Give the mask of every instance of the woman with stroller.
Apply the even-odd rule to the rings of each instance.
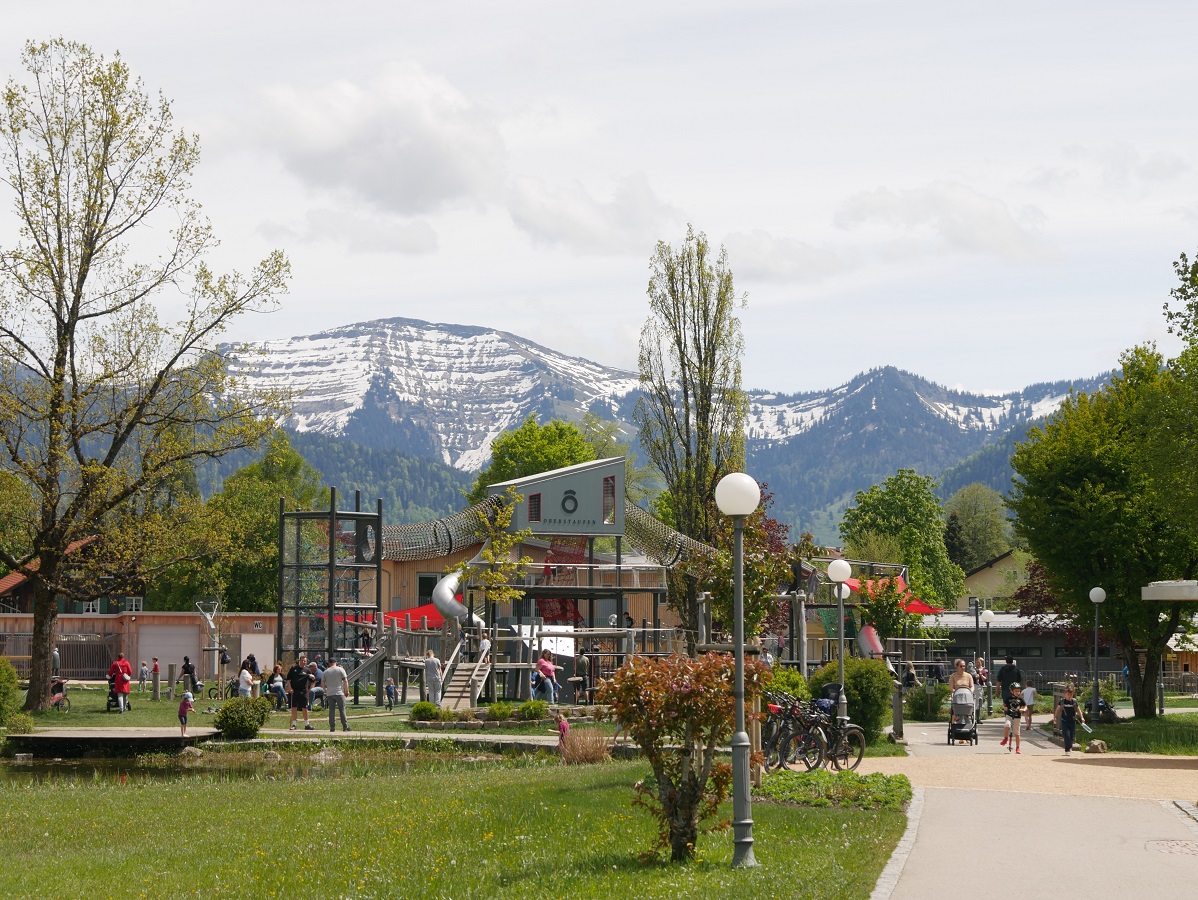
[[[974,678],[968,673],[964,659],[955,659],[955,664],[954,672],[948,677],[948,684],[950,692],[950,696],[960,689],[966,689],[972,694],[974,687]],[[952,723],[957,721],[957,716],[954,714],[951,719]]]

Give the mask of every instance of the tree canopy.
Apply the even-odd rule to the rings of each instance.
[[[1095,611],[1088,595],[1091,588],[1101,585],[1106,591],[1100,622],[1122,649],[1129,669],[1135,715],[1154,716],[1155,677],[1163,650],[1181,620],[1182,604],[1143,603],[1139,589],[1153,580],[1194,577],[1198,570],[1198,541],[1192,522],[1181,519],[1163,498],[1153,474],[1154,458],[1177,438],[1158,415],[1180,373],[1170,370],[1156,349],[1137,346],[1122,356],[1122,370],[1105,389],[1090,395],[1080,394],[1069,398],[1042,428],[1033,429],[1015,452],[1012,464],[1018,476],[1009,503],[1017,515],[1016,528],[1046,572],[1046,593],[1059,598],[1057,610],[1072,624],[1092,627]],[[1134,651],[1138,646],[1146,651],[1142,658]]]
[[[108,61],[84,45],[61,40],[27,44],[21,57],[28,83],[9,80],[0,102],[0,180],[11,201],[13,242],[0,251],[0,468],[21,480],[34,502],[24,529],[29,541],[18,555],[0,546],[0,562],[15,569],[37,559],[31,578],[34,590],[34,631],[29,709],[46,704],[58,596],[85,598],[132,586],[172,561],[175,523],[189,512],[186,503],[162,503],[159,488],[200,460],[259,444],[285,406],[282,396],[250,393],[229,373],[217,349],[221,334],[237,315],[271,308],[287,283],[288,263],[275,251],[246,275],[214,273],[204,261],[217,242],[189,188],[199,157],[197,137],[175,130],[169,101],[154,102],[118,56]],[[87,571],[65,564],[71,541],[102,534]],[[174,318],[161,317],[158,297],[169,297]]]
[[[941,606],[952,606],[964,590],[963,570],[949,559],[944,539],[944,514],[936,495],[934,480],[908,469],[900,469],[895,475],[865,491],[858,491],[852,505],[846,511],[840,527],[842,539],[847,546],[878,540],[879,535],[889,536],[898,543],[901,553],[901,563],[907,566],[909,587],[923,600]]]
[[[596,458],[592,446],[574,424],[560,420],[553,420],[541,426],[533,413],[518,428],[500,435],[493,443],[491,460],[487,467],[480,471],[467,497],[469,503],[476,504],[487,496],[487,488],[491,485],[563,467],[592,461]]]
[[[950,544],[948,530],[955,523],[957,531],[954,541],[955,547],[949,547],[949,556],[966,573],[985,564],[1010,549],[1009,529],[1004,501],[999,493],[987,485],[976,482],[961,488],[946,501],[945,508],[948,518],[946,525],[946,548]]]

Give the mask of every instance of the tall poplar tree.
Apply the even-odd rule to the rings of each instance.
[[[713,254],[706,235],[690,227],[679,248],[660,241],[652,258],[648,294],[650,314],[641,332],[639,360],[640,382],[643,394],[634,411],[641,447],[663,478],[665,498],[661,508],[668,510],[671,525],[683,535],[711,544],[717,527],[713,498],[716,484],[725,475],[744,466],[747,401],[741,385],[742,332],[736,310],[744,305],[744,296],[737,296],[725,249]],[[693,580],[671,584],[670,601],[693,637],[699,630],[699,605]]]
[[[189,513],[188,503],[158,503],[159,488],[198,461],[256,444],[270,432],[284,398],[244,393],[216,349],[221,334],[238,314],[269,308],[285,287],[289,266],[281,252],[273,252],[247,275],[214,273],[203,261],[217,243],[189,188],[200,155],[196,136],[175,130],[169,101],[151,98],[118,55],[109,61],[82,44],[59,40],[27,44],[22,56],[27,82],[9,81],[0,98],[0,182],[11,203],[13,243],[0,249],[0,468],[26,484],[35,506],[24,529],[28,549],[18,555],[0,545],[0,562],[28,573],[34,590],[32,667],[27,709],[46,705],[58,598],[81,599],[127,589],[146,576],[146,568],[170,563],[175,521]],[[83,565],[67,557],[70,543],[94,535]],[[160,317],[158,298],[169,299],[174,315]]]

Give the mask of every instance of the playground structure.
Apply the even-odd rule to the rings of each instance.
[[[488,497],[472,507],[431,522],[384,527],[380,500],[376,511],[364,512],[357,494],[353,510],[337,510],[334,491],[327,511],[280,512],[279,658],[320,655],[345,661],[351,684],[372,686],[377,705],[383,705],[386,678],[394,678],[404,702],[412,686],[424,694],[424,658],[430,648],[444,664],[442,703],[450,709],[478,705],[480,698],[521,700],[531,696],[531,677],[541,651],[548,648],[557,660],[563,702],[587,702],[574,662],[581,653],[588,655],[590,687],[613,672],[632,653],[663,655],[683,649],[688,636],[665,607],[668,569],[687,559],[715,552],[712,548],[683,536],[623,498],[624,458],[613,458],[567,467],[490,486]],[[826,580],[813,559],[799,567],[787,598],[791,601],[790,650],[780,662],[805,668],[832,659],[837,626]],[[480,524],[497,510],[510,486],[522,497],[512,509],[511,531],[528,530],[530,541],[513,553],[514,572],[509,581],[522,599],[488,603],[480,587],[455,567],[465,561],[467,571],[482,569]],[[414,610],[384,610],[382,596],[383,560],[393,565],[432,561],[443,570],[431,592],[431,605]],[[867,627],[855,633],[860,654],[895,662],[911,653],[931,653],[932,644],[900,643],[901,651],[887,653],[875,632]],[[857,568],[869,577],[849,580],[853,591],[870,591],[873,578],[902,578],[902,568],[857,562]],[[706,649],[723,649],[704,615],[695,643]],[[515,562],[535,545],[539,557],[532,564]],[[641,612],[639,624],[628,615],[632,598]],[[822,634],[807,635],[809,621]],[[479,654],[485,636],[490,651]]]

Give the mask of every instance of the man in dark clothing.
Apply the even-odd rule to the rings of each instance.
[[[1064,696],[1058,703],[1054,713],[1054,723],[1060,730],[1062,737],[1065,755],[1070,755],[1076,731],[1076,725],[1079,719],[1083,725],[1085,720],[1079,705],[1074,697],[1074,689],[1072,684],[1066,684]]]
[[[1023,681],[1022,672],[1014,665],[1012,656],[1006,656],[1005,663],[996,674],[996,679],[1001,688],[1002,700],[1004,704],[1011,698],[1011,685]]]
[[[314,680],[307,667],[307,656],[300,656],[288,672],[286,678],[287,685],[286,689],[290,699],[290,730],[295,730],[297,723],[297,713],[302,709],[305,725],[305,730],[315,730],[309,721],[309,692]]]
[[[196,671],[188,656],[184,656],[180,672],[179,681],[183,682],[185,690],[195,692],[198,688],[198,683],[196,679]]]

